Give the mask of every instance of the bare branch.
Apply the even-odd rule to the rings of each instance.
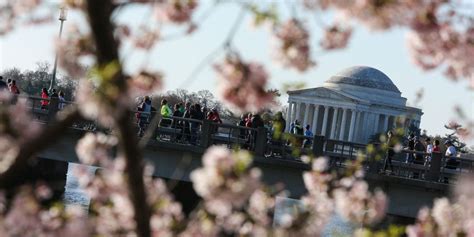
[[[118,130],[119,147],[120,154],[126,159],[126,172],[130,198],[134,208],[134,217],[138,236],[145,237],[150,237],[150,208],[148,204],[143,178],[143,160],[141,151],[138,146],[138,140],[134,130],[131,126],[132,122],[127,110],[116,118],[116,122]],[[99,67],[107,65],[111,63],[119,62],[118,51],[118,45],[113,35],[113,26],[110,20],[113,8],[113,6],[110,0],[103,0],[99,1],[91,0],[87,0],[87,12],[89,17],[89,21],[93,34],[97,49],[97,59]],[[114,76],[113,83],[118,86],[122,93],[126,93],[126,79],[120,69]]]

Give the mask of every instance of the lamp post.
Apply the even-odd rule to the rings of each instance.
[[[67,10],[65,7],[61,7],[60,10],[59,20],[60,22],[59,39],[61,38],[63,26],[64,21],[66,21],[67,17]],[[56,77],[56,73],[58,57],[58,53],[56,53],[53,70],[53,73],[49,88],[50,93],[51,92],[55,83]]]

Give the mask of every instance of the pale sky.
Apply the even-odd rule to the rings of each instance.
[[[424,89],[424,96],[418,105],[424,112],[421,121],[421,128],[427,130],[429,135],[444,134],[448,131],[442,126],[457,117],[452,106],[459,105],[470,118],[474,119],[474,92],[468,89],[468,81],[452,82],[445,77],[440,70],[429,72],[423,72],[412,63],[406,46],[405,37],[407,30],[396,29],[386,32],[371,32],[362,27],[356,27],[348,47],[343,50],[319,54],[318,42],[322,35],[320,26],[315,23],[315,16],[309,16],[306,23],[311,31],[314,58],[319,65],[304,74],[282,68],[272,60],[271,53],[272,46],[270,32],[267,28],[255,28],[251,26],[251,15],[247,14],[236,35],[233,44],[240,52],[244,59],[262,62],[271,76],[270,88],[281,88],[283,83],[287,83],[305,81],[307,87],[321,86],[330,76],[348,67],[359,65],[364,65],[376,68],[388,75],[406,98],[412,107],[418,90]],[[191,36],[158,43],[148,56],[143,52],[127,53],[126,71],[135,72],[149,57],[147,67],[165,72],[165,90],[183,88],[193,91],[208,89],[212,92],[216,91],[216,76],[212,69],[212,64],[206,64],[202,71],[188,83],[184,83],[195,67],[224,41],[239,12],[235,4],[226,3],[215,9],[214,13],[200,26],[198,31]],[[59,29],[59,20],[50,24],[38,26],[22,27],[0,39],[0,71],[14,67],[22,69],[34,69],[37,61],[47,61],[53,64],[54,58],[54,41]],[[135,7],[124,12],[120,17],[120,21],[137,23],[147,18],[146,10]],[[65,33],[71,24],[80,20],[77,14],[70,12],[69,17],[64,26]],[[203,1],[196,15],[198,19],[214,1]],[[282,19],[286,19],[288,15],[287,4],[281,4]],[[164,36],[180,28],[166,26]],[[281,101],[286,104],[288,97],[282,96]],[[330,23],[328,17],[323,17],[323,21]],[[222,54],[216,60],[222,59]],[[300,10],[299,15],[304,16]],[[469,141],[470,146],[474,143]]]

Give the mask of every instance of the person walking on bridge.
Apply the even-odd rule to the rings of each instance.
[[[46,110],[48,105],[49,105],[49,95],[46,88],[42,88],[41,97],[44,100],[41,100],[41,108],[42,110]]]
[[[387,139],[386,143],[387,147],[387,152],[384,164],[383,170],[384,172],[387,170],[387,166],[390,166],[390,172],[393,173],[393,170],[392,159],[395,154],[395,152],[394,148],[397,144],[395,143],[397,142],[395,138],[393,137],[393,133],[390,129],[387,133]]]
[[[168,105],[168,101],[165,99],[164,98],[161,102],[161,106],[160,113],[162,117],[160,124],[161,127],[168,127],[170,126],[172,121],[171,121],[170,117],[172,116],[172,111],[170,107]]]

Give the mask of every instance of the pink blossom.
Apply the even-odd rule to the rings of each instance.
[[[158,72],[153,72],[141,71],[139,74],[133,77],[128,81],[129,97],[132,98],[149,94],[153,94],[157,92],[162,88],[163,78],[162,73]]]
[[[387,204],[387,197],[380,191],[375,191],[374,195],[369,192],[367,183],[364,181],[356,181],[348,188],[339,188],[333,191],[336,207],[336,211],[343,217],[357,224],[369,225],[380,221],[385,215]]]
[[[323,38],[320,42],[320,44],[322,48],[327,50],[340,49],[346,47],[348,43],[350,37],[352,33],[352,29],[347,27],[345,28],[337,24],[336,24],[329,27],[325,28],[325,33]]]
[[[158,5],[158,13],[160,17],[166,20],[177,24],[181,24],[190,21],[192,15],[198,4],[198,1],[194,0],[166,0],[159,4]]]
[[[132,36],[132,41],[135,47],[141,49],[146,50],[150,50],[160,38],[160,33],[159,29],[151,29],[147,27],[140,27],[140,30],[138,35],[134,36]]]
[[[214,68],[218,74],[220,82],[219,87],[220,95],[223,100],[233,107],[241,111],[248,111],[257,112],[268,106],[271,106],[274,102],[274,95],[265,89],[268,76],[262,65],[255,63],[246,63],[242,61],[237,57],[228,56],[224,62],[214,65]]]
[[[58,60],[59,66],[66,70],[71,77],[79,79],[85,76],[85,68],[81,62],[84,60],[93,58],[92,56],[95,51],[94,45],[90,35],[82,32],[77,25],[73,25],[68,28],[68,32],[61,39],[57,41],[56,48],[58,56]]]
[[[90,165],[100,165],[103,167],[110,167],[110,163],[109,161],[112,147],[117,144],[117,138],[112,136],[108,136],[104,134],[100,133],[95,134],[93,133],[87,133],[84,137],[79,140],[76,147],[76,153],[83,164]]]
[[[302,23],[295,19],[290,19],[283,24],[277,28],[275,36],[278,41],[276,58],[286,67],[291,67],[296,69],[301,72],[305,71],[316,64],[311,58],[311,53],[309,41],[309,33]]]

